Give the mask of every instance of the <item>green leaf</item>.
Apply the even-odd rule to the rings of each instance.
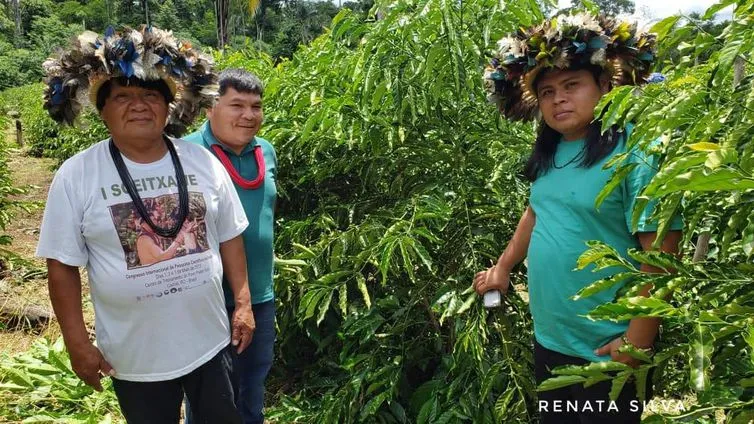
[[[363,299],[368,309],[372,308],[371,307],[371,299],[366,285],[366,281],[363,275],[357,274],[356,278],[357,280],[357,284],[358,288],[362,294]]]
[[[709,368],[711,364],[711,357],[714,351],[714,340],[709,329],[698,322],[694,328],[694,332],[692,336],[688,354],[690,370],[690,384],[693,389],[699,392],[707,390],[710,386]]]
[[[669,272],[684,268],[683,263],[677,259],[674,255],[660,251],[647,251],[635,249],[629,249],[628,254],[632,258],[638,262],[662,269]]]
[[[706,160],[706,156],[702,153],[682,156],[674,160],[668,162],[660,169],[652,180],[647,186],[642,193],[644,196],[651,197],[658,197],[657,191],[661,187],[669,182],[677,175],[704,163]]]
[[[285,259],[275,258],[274,263],[276,267],[293,266],[304,266],[308,265],[306,261],[295,259]]]
[[[675,316],[679,314],[678,310],[666,302],[660,299],[635,296],[636,297],[622,298],[614,303],[602,305],[600,305],[587,315],[593,320],[607,319],[613,321],[623,321],[635,318],[648,317],[662,318]]]
[[[638,166],[638,163],[629,163],[620,166],[614,171],[605,185],[598,194],[595,200],[595,207],[598,211],[600,206],[603,202],[615,188],[619,186],[622,181]]]
[[[389,406],[390,410],[394,418],[400,423],[407,423],[408,421],[406,412],[403,407],[399,402],[395,401],[390,401]]]
[[[383,79],[376,87],[372,95],[372,101],[371,108],[374,112],[374,110],[378,110],[383,102],[383,98],[388,87],[388,81]]]
[[[559,366],[553,369],[551,372],[556,375],[577,375],[586,376],[608,372],[624,371],[630,369],[628,365],[619,362],[609,361],[605,361],[601,362],[593,362],[586,365],[573,365]]]
[[[413,241],[410,237],[402,237],[398,243],[401,254],[403,261],[404,269],[408,275],[411,281],[416,281],[414,273],[414,265],[410,254],[407,248],[406,249],[406,244],[412,245]]]
[[[429,272],[433,270],[432,264],[432,260],[429,254],[423,245],[419,241],[415,241],[412,245],[413,249]]]
[[[339,307],[344,318],[347,316],[348,310],[348,306],[347,285],[343,284],[339,289]]]
[[[29,377],[26,373],[24,373],[17,369],[11,368],[5,368],[3,371],[10,380],[16,384],[32,389],[36,386],[34,383]]]
[[[433,397],[423,404],[417,418],[417,424],[428,424],[434,421],[437,415],[438,407],[438,402],[437,398]]]
[[[664,39],[673,29],[678,22],[681,17],[680,15],[674,15],[666,18],[653,25],[649,31],[657,34],[658,41]]]
[[[327,274],[321,277],[317,281],[317,283],[324,286],[330,286],[339,280],[346,276],[350,276],[354,273],[351,271],[339,271]]]
[[[610,400],[614,401],[617,400],[625,385],[628,379],[632,375],[632,371],[624,371],[616,375],[612,382],[611,389],[609,395]]]
[[[626,268],[630,270],[633,268],[630,263],[622,259],[616,250],[608,245],[601,242],[589,241],[586,245],[590,248],[582,254],[577,261],[577,265],[576,269],[581,270],[585,269],[588,265],[594,265],[597,270],[613,266],[617,266]]]
[[[709,172],[706,171],[702,168],[696,168],[682,174],[676,175],[672,180],[665,184],[654,193],[655,196],[662,196],[677,191],[685,190],[701,192],[710,191],[721,191],[744,190],[754,188],[754,179],[745,176],[735,170],[727,168],[719,168]]]
[[[622,114],[626,112],[630,103],[634,101],[632,94],[634,89],[634,87],[630,85],[626,85],[615,88],[607,95],[605,97],[596,108],[597,113],[603,109],[601,105],[609,104],[607,111],[603,114],[601,131],[604,133],[607,129],[618,123],[618,121],[622,118]]]
[[[379,394],[368,401],[361,410],[360,419],[364,420],[375,415],[376,413],[385,401],[392,397],[389,391],[386,391]]]
[[[750,258],[754,252],[754,215],[749,215],[748,220],[748,224],[743,230],[741,234],[741,238],[742,248],[745,254]]]
[[[723,165],[732,163],[736,163],[738,160],[738,155],[737,151],[733,148],[724,148],[708,153],[707,158],[705,162],[705,167],[710,169],[714,169],[718,168]]]
[[[469,309],[473,304],[479,300],[479,297],[476,292],[469,294],[464,302],[461,306],[455,313],[458,315],[460,315],[464,313],[469,310]]]
[[[398,241],[394,238],[382,246],[381,258],[379,266],[382,277],[382,282],[384,285],[387,281],[387,276],[390,263],[395,246]]]
[[[579,300],[588,297],[622,283],[636,275],[634,272],[624,272],[615,274],[607,278],[595,281],[595,282],[583,288],[572,297],[572,300]]]
[[[637,396],[640,401],[646,401],[647,399],[646,393],[647,385],[647,381],[649,377],[649,372],[650,368],[646,367],[642,367],[634,372]]]
[[[553,390],[569,386],[576,384],[583,384],[586,380],[586,378],[582,376],[572,375],[562,375],[543,381],[537,388],[537,392]]]
[[[316,322],[318,326],[324,320],[325,316],[329,309],[333,295],[334,290],[330,290],[329,293],[323,294],[322,299],[319,305],[319,313]]]
[[[603,133],[609,128],[616,124],[620,123],[623,116],[628,110],[634,100],[635,100],[632,94],[634,91],[634,87],[630,85],[625,85],[614,89],[609,96],[610,105],[602,118],[602,131]]]
[[[736,3],[736,0],[721,0],[716,3],[707,9],[703,17],[704,20],[708,20],[712,19],[715,14],[721,10],[731,5]]]

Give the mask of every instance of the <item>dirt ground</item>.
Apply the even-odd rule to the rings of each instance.
[[[12,237],[12,244],[4,247],[25,259],[29,260],[42,271],[45,263],[34,257],[43,210],[43,202],[52,179],[53,172],[51,168],[54,161],[27,156],[22,148],[13,148],[9,150],[8,164],[12,174],[14,185],[27,188],[27,193],[15,196],[15,200],[33,203],[29,212],[19,209],[15,210],[11,221],[4,232]],[[0,283],[0,302],[7,304],[12,302],[15,306],[37,305],[51,310],[47,293],[46,280],[40,277],[25,280],[23,277],[24,269],[11,269],[9,274]],[[19,323],[3,322],[3,329],[0,333],[0,343],[3,353],[14,353],[27,350],[35,338],[42,333],[56,338],[60,330],[54,322],[40,328],[31,328],[23,322]]]
[[[21,258],[31,262],[31,266],[26,267],[17,265],[11,267],[0,282],[0,305],[13,303],[14,307],[37,306],[51,311],[46,281],[44,260],[34,257],[46,198],[54,173],[53,166],[55,161],[45,158],[30,157],[23,148],[13,147],[8,152],[8,163],[15,186],[25,188],[27,192],[12,198],[26,203],[29,210],[17,209],[13,212],[13,218],[4,232],[12,237],[12,244],[4,247]],[[0,321],[0,344],[3,353],[11,354],[27,350],[35,339],[41,335],[49,336],[54,341],[61,333],[54,318],[49,324],[33,327],[24,322],[16,322]],[[85,317],[88,323],[93,322],[93,314],[90,303],[85,302]],[[83,292],[88,293],[85,272],[82,276]]]

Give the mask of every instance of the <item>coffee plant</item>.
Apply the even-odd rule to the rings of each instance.
[[[695,22],[683,24],[678,16],[667,18],[653,27],[662,39],[662,50],[679,50],[683,59],[665,66],[666,81],[639,89],[627,87],[614,90],[598,105],[598,113],[604,113],[603,126],[632,121],[637,124],[629,143],[647,149],[652,139],[662,138],[663,161],[656,176],[644,190],[637,210],[653,199],[660,200],[654,214],[660,222],[659,234],[665,233],[673,214],[682,213],[685,219],[683,257],[679,258],[657,253],[631,252],[634,260],[670,271],[667,275],[642,274],[609,246],[594,244],[581,258],[579,266],[618,267],[623,270],[611,279],[599,281],[584,289],[580,296],[586,296],[618,283],[627,282],[615,302],[599,307],[590,314],[592,318],[619,320],[641,317],[662,317],[664,329],[659,345],[661,351],[653,358],[644,357],[646,364],[637,370],[620,369],[612,382],[616,393],[630,376],[645,380],[650,369],[655,369],[655,381],[659,389],[676,396],[695,395],[697,401],[674,416],[651,416],[644,422],[715,422],[715,411],[724,410],[729,423],[747,423],[754,418],[754,265],[751,258],[754,253],[754,77],[750,54],[754,46],[754,1],[724,1],[708,10],[705,20],[728,5],[736,5],[733,19],[718,38],[700,30]],[[609,378],[602,370],[561,369],[562,376],[550,382],[550,387]],[[624,157],[618,157],[613,163],[618,168],[603,192],[613,190],[632,165],[620,165]],[[638,290],[647,284],[655,286],[650,298],[637,297]]]
[[[487,52],[502,35],[543,19],[542,4],[534,0],[453,2],[445,0],[401,0],[377,3],[368,16],[341,10],[325,33],[281,62],[252,48],[214,53],[219,67],[243,67],[256,73],[266,82],[263,136],[274,143],[278,151],[280,195],[276,233],[276,286],[279,336],[269,388],[268,417],[276,422],[327,423],[536,423],[536,390],[532,373],[532,337],[523,266],[515,271],[514,286],[500,309],[485,310],[470,285],[474,273],[490,265],[502,251],[528,201],[528,184],[519,176],[534,137],[534,126],[505,122],[485,100],[481,77]],[[683,400],[684,409],[647,416],[645,422],[749,422],[754,416],[752,389],[754,382],[754,306],[752,253],[754,249],[754,75],[750,52],[754,50],[754,0],[724,1],[707,12],[704,23],[725,6],[736,5],[733,19],[718,36],[705,31],[699,20],[670,17],[656,24],[665,81],[640,88],[615,88],[597,107],[605,125],[635,123],[629,144],[659,153],[658,174],[644,190],[640,205],[657,198],[661,235],[674,213],[684,216],[683,256],[677,258],[655,253],[631,252],[632,259],[672,271],[665,275],[645,275],[608,246],[590,242],[577,266],[620,267],[621,273],[584,289],[578,296],[588,296],[613,284],[626,283],[616,300],[591,312],[594,319],[663,318],[663,329],[654,358],[631,352],[645,361],[638,370],[616,364],[560,369],[559,377],[543,384],[539,390],[612,379],[615,395],[629,379],[653,378],[658,396]],[[108,135],[94,114],[83,118],[83,129],[56,128],[41,109],[41,85],[35,84],[1,93],[0,102],[18,109],[24,120],[32,153],[62,160]],[[0,400],[11,399],[17,404],[40,383],[0,390]],[[614,189],[629,169],[618,155],[615,175],[603,192]],[[654,284],[653,297],[637,298],[638,287]],[[111,411],[106,409],[56,410],[64,414]],[[8,375],[0,370],[0,383],[21,385]]]

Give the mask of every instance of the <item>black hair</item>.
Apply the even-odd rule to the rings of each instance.
[[[99,113],[101,112],[107,99],[111,95],[113,81],[122,87],[133,86],[144,88],[144,89],[157,91],[162,95],[166,102],[166,104],[170,104],[174,98],[166,82],[161,79],[157,80],[151,80],[147,81],[134,77],[127,77],[124,76],[110,79],[102,84],[97,93],[96,100],[96,107]]]
[[[249,72],[239,68],[229,68],[224,70],[220,73],[218,78],[219,88],[219,95],[222,96],[227,92],[228,88],[232,88],[237,91],[243,93],[250,93],[257,94],[262,98],[264,90],[261,80],[255,75]]]
[[[554,159],[558,144],[561,142],[562,134],[548,126],[542,119],[538,126],[538,132],[532,153],[527,162],[524,169],[524,176],[532,182],[555,166]],[[588,125],[585,140],[585,150],[578,166],[588,168],[592,166],[610,154],[623,139],[620,133],[621,129],[616,125],[607,129],[606,133],[601,133],[601,119],[596,119]],[[571,71],[586,70],[590,72],[599,86],[600,78],[603,71],[601,67],[589,64],[578,64],[567,69]],[[541,72],[535,79],[532,85],[536,93],[536,86],[547,72]]]

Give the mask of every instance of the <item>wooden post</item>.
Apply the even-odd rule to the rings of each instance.
[[[16,141],[18,146],[22,147],[24,146],[23,133],[22,124],[20,120],[16,119],[15,123],[16,127]]]

